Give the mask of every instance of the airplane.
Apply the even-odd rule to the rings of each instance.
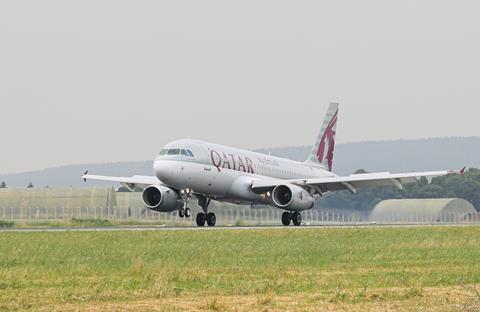
[[[154,160],[153,170],[154,176],[115,177],[89,174],[85,172],[82,176],[83,181],[92,180],[111,181],[120,183],[132,191],[139,186],[144,188],[142,196],[146,208],[159,212],[177,212],[180,217],[191,217],[191,211],[187,204],[194,196],[203,210],[196,215],[196,223],[199,227],[216,225],[216,215],[208,209],[212,200],[243,205],[269,205],[284,210],[281,219],[283,226],[293,225],[298,226],[303,222],[301,212],[313,208],[316,201],[332,192],[344,190],[356,194],[358,189],[368,187],[392,186],[402,189],[404,185],[411,183],[422,177],[432,177],[450,174],[463,174],[464,170],[420,172],[394,174],[387,172],[355,174],[347,176],[340,176],[333,173],[334,150],[339,108],[339,103],[331,103],[328,109],[319,134],[308,157],[304,162],[300,162],[198,140],[187,139],[174,141],[164,146]]]

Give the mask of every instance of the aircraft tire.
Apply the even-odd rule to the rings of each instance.
[[[289,226],[291,221],[291,216],[290,212],[285,211],[282,215],[282,224],[285,226]]]
[[[181,219],[182,218],[185,216],[185,211],[183,208],[178,211],[178,215]]]
[[[185,208],[184,214],[186,218],[189,218],[191,216],[191,212],[190,208]]]
[[[300,226],[302,221],[302,217],[300,213],[299,212],[295,212],[292,216],[292,219],[294,226]]]
[[[196,220],[197,226],[202,227],[205,225],[205,220],[206,222],[205,214],[203,213],[198,213],[196,217]]]
[[[215,226],[216,222],[216,217],[214,213],[208,213],[206,218],[207,220],[208,227],[209,226]]]

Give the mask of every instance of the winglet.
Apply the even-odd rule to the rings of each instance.
[[[84,172],[81,176],[84,182],[86,182],[87,179],[83,177],[88,174],[89,171],[88,170]]]
[[[461,169],[459,173],[460,173],[463,178],[465,175],[466,167],[463,167],[463,169]]]

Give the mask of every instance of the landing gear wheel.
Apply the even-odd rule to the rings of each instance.
[[[302,217],[300,213],[299,212],[295,212],[292,216],[292,219],[294,226],[300,226],[302,221]]]
[[[291,221],[291,216],[290,212],[284,212],[282,215],[282,224],[285,226],[289,226]]]
[[[202,195],[197,195],[198,199],[198,205],[202,207],[203,213],[199,213],[198,212],[196,221],[198,226],[204,226],[206,221],[208,225],[209,226],[214,226],[216,222],[216,217],[214,213],[208,213],[208,207],[211,201],[211,199],[206,197]]]
[[[185,216],[185,211],[183,208],[178,211],[178,215],[181,219],[182,218]]]
[[[191,216],[191,212],[190,208],[185,208],[184,213],[185,217],[188,218]]]
[[[216,217],[214,213],[208,213],[206,218],[207,220],[208,227],[209,226],[215,226],[216,222]]]
[[[205,225],[205,220],[206,222],[205,214],[203,213],[198,213],[196,217],[196,220],[197,226],[202,227]]]

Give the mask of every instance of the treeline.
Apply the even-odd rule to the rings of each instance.
[[[347,191],[338,192],[328,196],[318,201],[316,206],[319,208],[327,208],[348,209],[368,211],[373,209],[380,201],[388,199],[436,198],[461,198],[466,200],[476,207],[477,211],[480,211],[480,169],[472,168],[466,173],[464,177],[455,174],[433,178],[430,185],[425,177],[415,183],[405,186],[404,191],[393,187],[371,188],[358,190],[358,194],[354,195]],[[364,172],[362,169],[357,172]]]

